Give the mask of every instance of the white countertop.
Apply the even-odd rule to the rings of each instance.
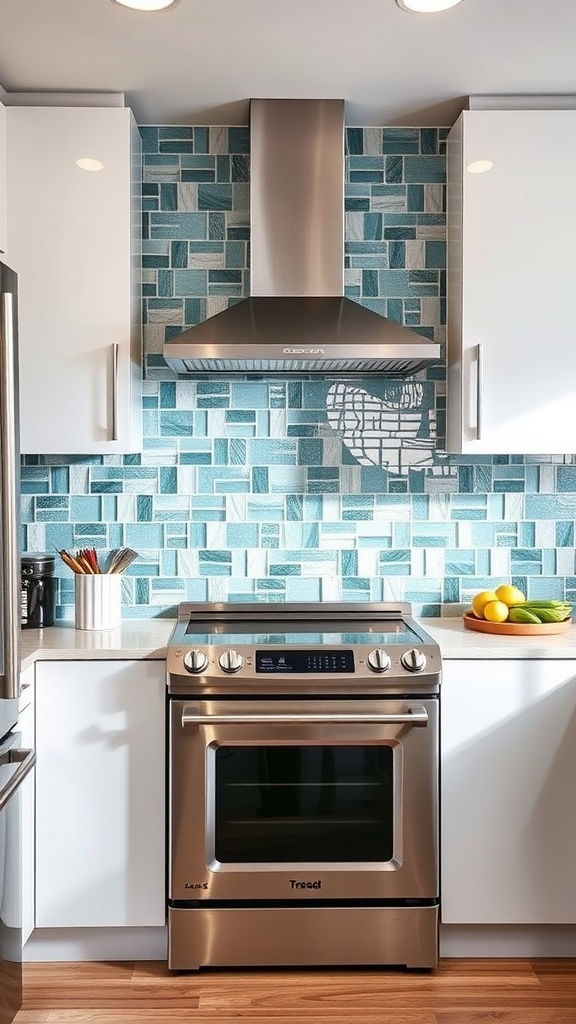
[[[21,630],[21,661],[23,670],[38,660],[73,660],[102,659],[111,660],[164,659],[166,655],[166,646],[175,624],[175,619],[165,618],[148,619],[124,621],[120,628],[109,630],[76,630],[73,623],[33,630]]]
[[[166,646],[175,623],[175,619],[163,618],[124,621],[120,628],[112,630],[90,631],[77,631],[72,623],[47,628],[43,630],[22,630],[22,669],[38,660],[131,659],[165,659]],[[554,635],[514,637],[478,633],[465,628],[461,616],[416,619],[439,644],[444,659],[576,659],[576,625],[572,625],[566,633]]]
[[[462,617],[425,618],[417,620],[439,644],[444,660],[462,659],[576,659],[576,625],[572,624],[567,632],[556,634],[547,634],[540,636],[510,636],[480,633],[465,627]]]

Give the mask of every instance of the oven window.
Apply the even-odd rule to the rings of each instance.
[[[222,863],[271,863],[313,861],[338,862],[389,861],[393,854],[393,752],[391,746],[283,746],[223,746],[216,749],[215,857]]]

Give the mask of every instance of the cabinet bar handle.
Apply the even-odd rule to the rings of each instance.
[[[119,346],[116,342],[111,345],[112,351],[112,441],[118,441],[118,364]]]
[[[17,764],[17,768],[10,776],[4,787],[0,791],[0,811],[2,811],[36,763],[36,755],[33,750],[15,749],[10,749],[0,760],[6,765]]]
[[[483,399],[483,345],[480,343],[476,346],[477,350],[477,383],[476,406],[476,440],[482,440],[482,421]]]

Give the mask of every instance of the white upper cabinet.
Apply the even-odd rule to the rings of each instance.
[[[7,217],[6,194],[6,108],[0,101],[0,254],[5,254],[7,247]]]
[[[19,273],[19,304],[21,448],[24,453],[49,454],[112,454],[141,450],[141,384],[140,239],[141,150],[139,132],[129,109],[116,107],[13,107],[7,109],[7,180],[9,245],[8,262]],[[77,160],[99,161],[101,170],[80,169]]]
[[[576,452],[576,202],[573,195],[576,178],[576,110],[475,110],[462,113],[449,135],[447,153],[448,200],[448,336],[447,451],[464,453],[563,454]],[[489,161],[491,168],[481,173],[481,162]]]

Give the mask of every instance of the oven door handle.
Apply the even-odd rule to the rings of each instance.
[[[412,726],[427,726],[429,721],[427,710],[421,706],[416,706],[403,713],[391,714],[359,713],[338,714],[334,713],[324,714],[257,714],[201,715],[188,708],[182,710],[182,726],[195,725],[237,724],[242,725],[265,724],[320,724],[324,725],[355,724],[380,724],[387,725],[406,724]]]

